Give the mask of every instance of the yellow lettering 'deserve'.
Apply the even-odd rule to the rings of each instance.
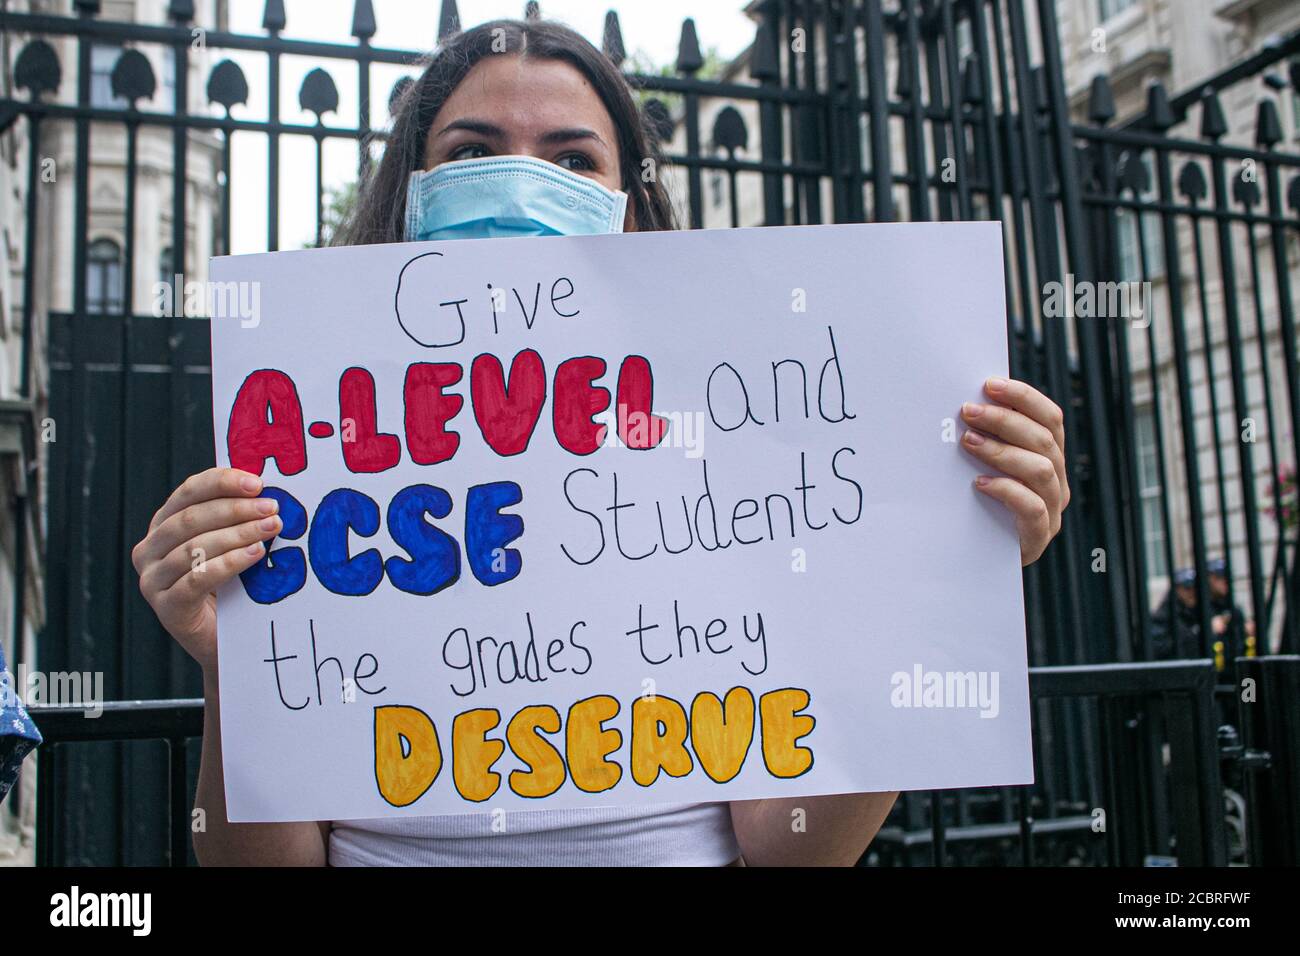
[[[693,768],[693,761],[685,745],[689,729],[686,713],[680,704],[671,698],[657,696],[639,698],[632,704],[632,736],[631,761],[633,778],[640,786],[650,786],[658,777],[661,768],[672,777],[686,776]]]
[[[378,787],[385,800],[394,806],[407,806],[423,795],[437,778],[442,766],[441,752],[436,729],[431,719],[420,709],[408,706],[391,705],[376,707],[374,716],[375,738],[375,770]]]
[[[747,687],[734,687],[722,697],[708,691],[697,694],[688,709],[676,700],[661,695],[636,698],[631,705],[628,759],[633,782],[650,788],[662,779],[686,777],[699,765],[713,782],[728,783],[741,773],[758,730],[764,770],[773,778],[790,779],[806,773],[813,765],[813,750],[799,743],[813,731],[817,721],[807,710],[812,700],[806,690],[785,687],[756,697]],[[508,749],[525,768],[511,770],[506,781],[510,792],[522,798],[541,799],[558,792],[568,778],[579,791],[596,794],[612,789],[622,780],[623,766],[615,757],[623,747],[623,733],[609,724],[622,712],[620,702],[610,695],[595,695],[572,704],[565,719],[554,705],[529,705],[518,710],[506,725],[504,739],[488,735],[501,724],[501,714],[492,708],[463,711],[451,722],[452,783],[460,798],[477,804],[493,798],[501,786],[502,774],[492,769]],[[389,705],[375,707],[375,775],[380,795],[392,806],[409,806],[430,789],[442,771],[442,752],[435,724],[422,710],[411,706]]]
[[[489,799],[499,787],[500,775],[490,769],[505,751],[505,745],[501,740],[487,738],[486,733],[500,724],[500,713],[493,709],[477,709],[458,714],[453,723],[453,775],[456,789],[464,799],[479,803]]]
[[[507,729],[507,738],[511,751],[529,767],[528,771],[512,770],[509,780],[510,789],[521,797],[540,798],[555,793],[563,783],[566,777],[564,758],[557,748],[538,731],[550,734],[558,733],[561,727],[561,717],[557,709],[548,705],[523,707],[512,719]]]

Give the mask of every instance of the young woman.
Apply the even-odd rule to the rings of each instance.
[[[493,832],[491,813],[382,820],[276,824],[229,824],[225,814],[218,699],[214,589],[257,562],[281,526],[274,501],[260,497],[261,479],[233,469],[215,468],[188,478],[160,509],[132,555],[144,595],[170,634],[202,665],[205,681],[205,732],[196,804],[206,810],[207,830],[194,836],[196,853],[203,864],[452,864],[721,865],[854,864],[895,802],[893,792],[743,802],[515,813],[508,815],[504,832]],[[659,159],[621,74],[597,49],[567,28],[544,22],[498,21],[464,32],[446,45],[404,95],[386,151],[342,237],[346,243],[395,242],[433,238],[566,234],[671,229],[674,217],[661,183],[641,172]],[[1068,499],[1061,409],[1024,383],[992,378],[985,384],[989,402],[964,406],[965,448],[995,473],[976,480],[977,490],[1005,504],[1016,516],[1024,564],[1036,560],[1057,531]],[[194,547],[211,556],[202,576],[190,570]],[[805,825],[799,833],[790,825],[794,809],[803,810]]]

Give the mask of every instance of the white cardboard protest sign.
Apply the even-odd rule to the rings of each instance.
[[[213,410],[218,462],[257,471],[280,498],[285,527],[264,561],[218,594],[222,740],[228,811],[232,821],[326,820],[1028,783],[1033,777],[1019,549],[1011,515],[970,487],[980,468],[960,447],[959,407],[1007,365],[1001,236],[998,223],[827,226],[385,245],[213,259]]]

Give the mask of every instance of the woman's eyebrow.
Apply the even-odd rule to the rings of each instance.
[[[502,138],[505,134],[501,128],[487,121],[468,118],[451,121],[435,135],[440,137],[450,132],[460,130],[470,132],[490,138]]]
[[[593,140],[605,146],[604,140],[593,129],[576,127],[574,128],[562,128],[549,131],[540,137],[541,143],[550,144],[585,139]]]

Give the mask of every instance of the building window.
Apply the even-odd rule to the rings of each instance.
[[[1154,414],[1150,407],[1136,411],[1135,420],[1135,440],[1138,471],[1138,480],[1143,526],[1143,538],[1146,567],[1149,576],[1166,576],[1169,572],[1166,562],[1165,538],[1162,505],[1162,481],[1159,466]]]
[[[161,251],[159,258],[159,281],[170,288],[175,278],[175,274],[172,251],[172,247],[168,246]]]
[[[1290,95],[1290,99],[1292,111],[1293,138],[1300,140],[1300,91],[1293,90]]]
[[[961,19],[956,26],[956,33],[957,39],[956,50],[958,62],[962,63],[974,53],[973,31],[970,19]]]
[[[123,283],[121,247],[111,239],[98,239],[91,243],[88,249],[86,284],[87,310],[92,314],[120,313],[123,309]]]
[[[113,45],[95,44],[91,50],[91,106],[97,108],[117,108],[129,105],[125,99],[115,96],[112,89],[112,72],[122,52],[121,48]]]
[[[159,91],[160,110],[164,112],[173,112],[175,108],[176,80],[176,50],[168,45],[161,48],[162,62],[161,81]]]
[[[1164,276],[1163,241],[1159,214],[1144,211],[1141,215],[1141,239],[1145,246],[1147,274],[1143,277],[1142,260],[1139,248],[1138,214],[1130,209],[1120,209],[1117,214],[1120,279],[1127,282],[1154,281]]]
[[[1117,222],[1120,280],[1133,282],[1142,281],[1154,281],[1164,276],[1165,270],[1162,224],[1158,213],[1145,210],[1141,214],[1141,238],[1145,245],[1147,276],[1143,277],[1142,262],[1139,247],[1138,213],[1131,208],[1120,208],[1116,215]],[[1150,155],[1143,155],[1142,162],[1146,169],[1148,188],[1137,196],[1140,201],[1155,202],[1157,195],[1154,166]],[[1133,194],[1126,190],[1125,199]]]
[[[1132,7],[1136,4],[1137,0],[1099,0],[1099,12],[1100,20],[1104,22],[1116,16],[1122,12]]]

